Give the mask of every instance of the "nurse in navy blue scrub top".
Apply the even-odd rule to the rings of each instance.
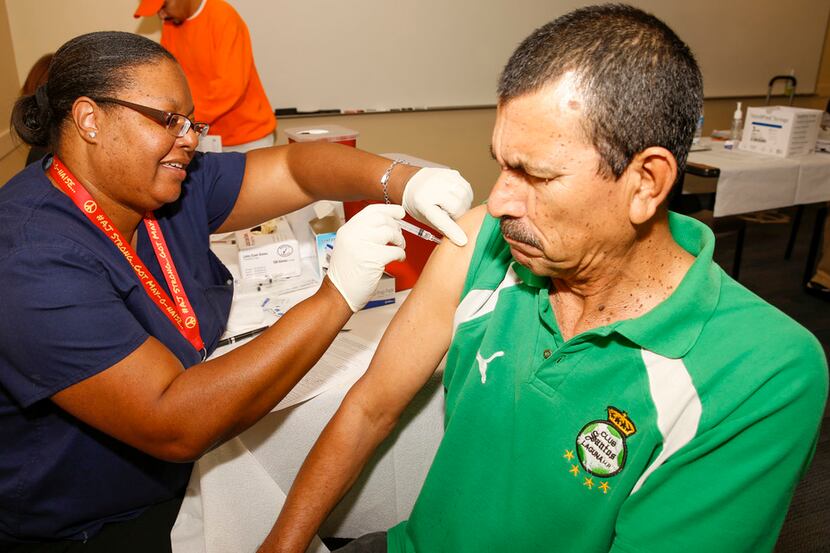
[[[221,357],[206,361],[224,330],[232,296],[230,274],[209,249],[209,235],[248,228],[321,199],[389,198],[453,235],[452,220],[466,210],[472,197],[467,183],[454,171],[424,173],[399,162],[389,172],[390,160],[336,144],[300,144],[256,150],[245,154],[197,154],[198,138],[208,126],[191,119],[194,107],[184,74],[172,56],[153,41],[131,33],[99,32],[73,38],[55,53],[46,84],[16,102],[12,120],[15,131],[27,144],[49,148],[53,155],[27,167],[0,189],[0,551],[170,551],[169,534],[195,458],[244,430],[270,411],[322,355],[349,317],[367,301],[386,263],[404,256],[398,222],[405,212],[400,205],[376,205],[370,213],[349,221],[332,258],[332,270],[315,293],[250,342]]]

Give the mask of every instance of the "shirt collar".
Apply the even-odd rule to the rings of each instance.
[[[708,227],[697,220],[669,211],[669,226],[674,240],[685,250],[696,258],[678,287],[668,298],[640,317],[625,320],[597,330],[601,335],[615,331],[647,350],[669,358],[679,358],[685,355],[696,342],[705,324],[709,319],[719,300],[722,272],[713,261],[714,236]],[[525,284],[538,289],[549,289],[551,279],[534,274],[526,267],[514,261],[512,265],[515,271]]]
[[[189,21],[194,19],[201,13],[204,8],[207,1],[208,0],[202,0],[199,6],[195,12],[189,17],[185,21]]]
[[[534,274],[531,270],[524,266],[514,260],[512,263],[512,267],[523,283],[535,288],[549,289],[550,281],[549,277],[545,277]]]
[[[673,237],[680,246],[696,258],[677,288],[669,297],[647,313],[637,318],[621,321],[615,330],[619,333],[645,349],[669,358],[681,358],[693,347],[718,304],[723,273],[712,259],[715,241],[711,230],[704,224],[689,217],[669,212],[669,226]]]

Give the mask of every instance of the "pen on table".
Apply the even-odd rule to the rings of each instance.
[[[428,231],[406,221],[400,220],[400,225],[402,229],[419,237],[423,239],[431,241],[439,244],[441,240]]]
[[[221,347],[227,345],[235,343],[244,339],[252,337],[257,335],[267,330],[271,326],[264,326],[237,335],[231,336],[227,338],[219,340],[217,347]]]

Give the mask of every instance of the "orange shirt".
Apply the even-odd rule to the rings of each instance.
[[[221,135],[223,146],[233,146],[262,138],[275,130],[276,120],[255,67],[248,28],[236,11],[223,0],[205,0],[200,11],[180,25],[165,21],[162,28],[161,44],[174,55],[182,67],[189,83],[195,106],[194,120],[211,124],[210,134]]]

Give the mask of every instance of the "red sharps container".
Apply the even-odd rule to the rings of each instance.
[[[403,235],[406,242],[406,259],[402,262],[394,262],[387,265],[386,271],[395,277],[396,291],[411,289],[416,282],[422,270],[436,245],[433,241],[427,241],[404,231]],[[379,203],[381,202],[358,201],[345,201],[344,206],[344,213],[347,220],[370,203]],[[385,158],[389,156],[391,164],[392,159],[401,158],[416,166],[425,166],[444,167],[427,161],[398,154],[384,154]],[[441,237],[440,233],[433,228],[413,218],[407,214],[403,219],[429,231],[434,235]]]
[[[339,143],[347,146],[356,147],[357,138],[360,132],[337,125],[319,125],[313,126],[288,128],[283,130],[289,143],[317,142],[318,141]],[[300,253],[302,257],[316,257],[315,241],[308,223],[315,216],[313,206],[307,206],[287,215],[288,220],[300,245]]]
[[[395,277],[396,291],[409,289],[413,287],[432,251],[437,244],[414,236],[408,233],[404,233],[404,237],[407,243],[406,252],[406,259],[402,262],[394,262],[387,265],[386,271]],[[284,130],[289,143],[322,141],[333,142],[349,146],[356,147],[358,132],[338,125],[321,125],[314,126],[290,128]],[[346,220],[371,203],[380,203],[365,201],[345,201],[343,205]],[[428,230],[438,237],[442,236],[436,230],[418,221],[407,215],[404,219],[410,222]],[[411,158],[412,165],[419,165],[422,160]],[[434,165],[425,161],[424,165]]]
[[[333,142],[350,146],[355,147],[359,133],[351,129],[336,125],[321,125],[316,126],[289,128],[284,130],[289,143],[300,142],[311,142],[320,141]]]

